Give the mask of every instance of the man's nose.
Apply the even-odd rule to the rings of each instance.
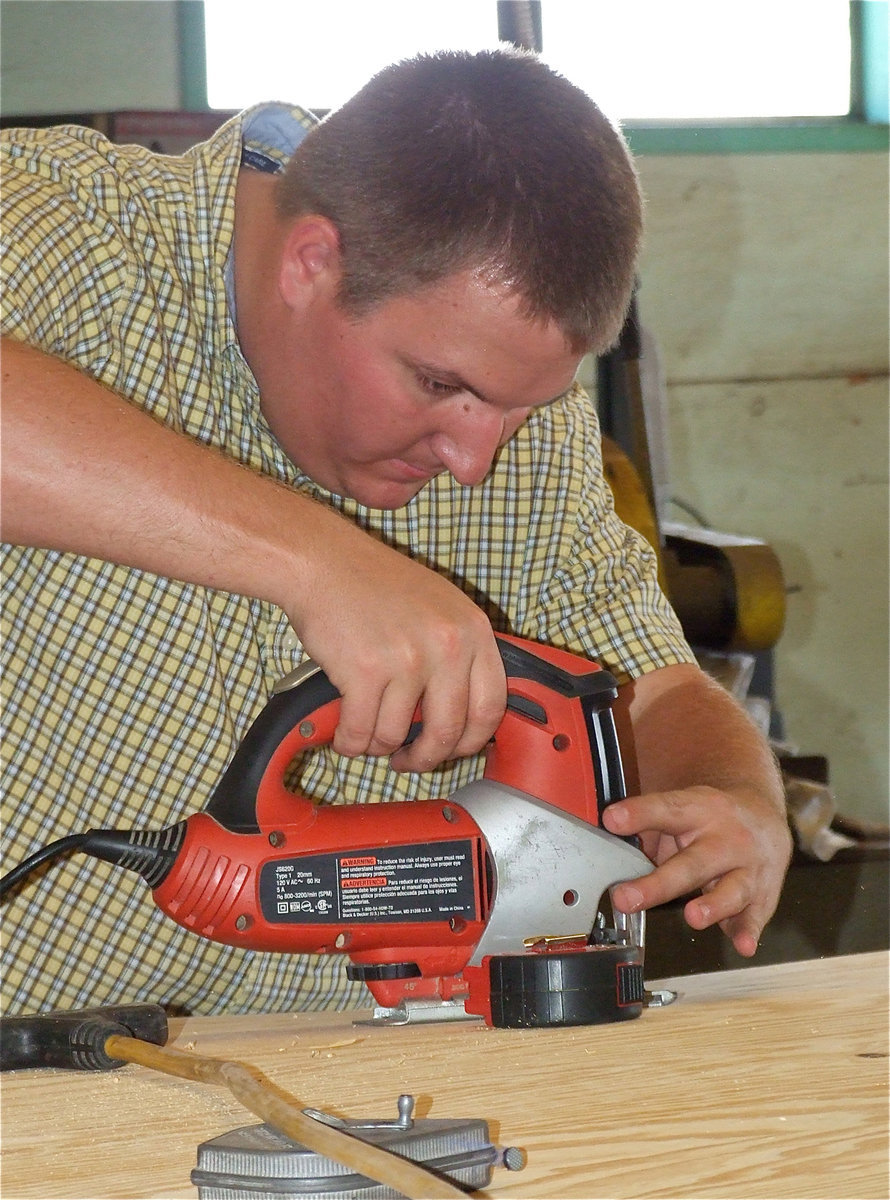
[[[463,486],[475,486],[482,482],[490,470],[494,457],[505,439],[506,423],[504,413],[487,404],[479,403],[460,413],[446,429],[433,435],[430,444],[434,454],[459,484]]]

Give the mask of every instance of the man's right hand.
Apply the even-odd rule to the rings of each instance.
[[[3,540],[83,554],[205,586],[268,600],[283,608],[306,650],[321,665],[344,698],[334,748],[345,755],[394,753],[393,766],[401,770],[428,770],[446,760],[479,751],[495,732],[507,704],[504,671],[491,627],[480,609],[446,579],[375,540],[336,512],[168,428],[68,364],[21,343],[3,339]],[[401,748],[419,705],[424,729],[410,747]]]
[[[303,580],[292,601],[284,604],[309,655],[321,664],[343,697],[340,720],[333,745],[342,755],[393,754],[393,766],[399,770],[426,771],[442,762],[478,751],[491,739],[505,712],[506,676],[490,624],[482,611],[451,583],[325,510],[326,562],[322,569],[306,566]],[[409,747],[403,747],[418,705],[421,709],[422,731]],[[312,549],[309,561],[319,561],[322,556]],[[335,532],[329,516],[343,526]]]

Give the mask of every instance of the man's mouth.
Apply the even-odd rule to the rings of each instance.
[[[402,459],[392,459],[391,462],[396,471],[406,482],[421,482],[428,481],[441,472],[442,468],[438,466],[420,466]]]

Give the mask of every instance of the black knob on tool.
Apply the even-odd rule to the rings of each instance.
[[[643,955],[639,946],[592,946],[582,950],[555,952],[546,951],[515,955],[492,956],[489,963],[492,1026],[502,1028],[520,1028],[588,1025],[628,1020],[641,1015],[644,1000]]]
[[[385,981],[419,977],[421,973],[419,966],[413,962],[368,964],[358,963],[347,964],[346,971],[347,978],[352,981]]]

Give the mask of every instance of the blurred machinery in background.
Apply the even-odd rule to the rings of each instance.
[[[661,581],[693,646],[704,651],[760,653],[772,650],[781,635],[785,617],[785,582],[778,558],[771,546],[757,539],[669,521],[665,513],[671,501],[664,402],[655,365],[643,372],[644,338],[635,296],[617,346],[598,361],[597,402],[604,438],[604,465],[619,515],[649,541],[658,556]],[[649,358],[654,357],[654,345],[648,340]]]

